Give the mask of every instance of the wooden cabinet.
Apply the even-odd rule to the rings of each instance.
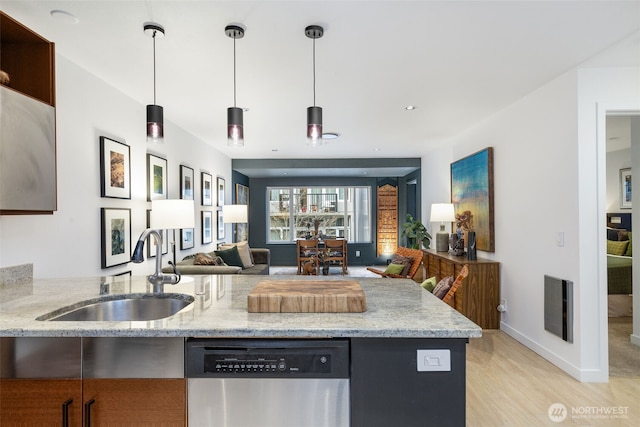
[[[0,384],[0,418],[2,426],[52,425],[73,426],[82,426],[82,381],[78,379],[1,379]]]
[[[55,115],[55,44],[48,41],[2,12],[0,12],[0,69],[9,76],[9,81],[0,80],[0,124],[0,151],[4,154],[0,158],[0,180],[4,185],[0,185],[0,214],[36,214],[51,213],[57,209]]]
[[[457,257],[444,252],[440,252],[430,249],[424,251],[425,255],[423,260],[426,271],[426,277],[436,277],[438,281],[444,277],[449,276],[456,277],[465,264],[469,266],[469,274],[455,294],[454,299],[454,305],[455,309],[484,329],[499,329],[500,314],[497,310],[500,300],[500,284],[499,263],[494,261],[479,258],[472,261],[463,256]]]
[[[179,379],[84,379],[83,384],[83,392],[85,412],[85,425],[89,425],[86,420],[97,425],[120,425],[124,423],[134,425],[186,426],[186,381],[183,377]]]

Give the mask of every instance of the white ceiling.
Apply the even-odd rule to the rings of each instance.
[[[172,121],[229,156],[236,159],[369,158],[421,157],[425,152],[500,110],[550,80],[584,62],[621,40],[620,50],[599,60],[606,65],[622,66],[640,64],[640,1],[327,1],[156,1],[56,1],[2,0],[2,10],[56,43],[56,51],[143,104],[152,103],[152,39],[143,33],[143,22],[156,21],[166,28],[166,36],[157,41],[157,100],[165,108],[165,120]],[[304,35],[305,26],[316,23],[325,27],[325,36],[316,41],[317,104],[324,109],[324,130],[340,133],[341,137],[318,149],[305,146],[306,108],[312,104],[312,41]],[[226,108],[233,105],[233,41],[224,34],[224,27],[232,22],[246,27],[245,37],[237,41],[237,106],[249,108],[244,117],[245,147],[229,148],[226,144]],[[73,24],[49,16],[54,8],[72,13],[80,22]],[[176,144],[167,133],[165,143]],[[403,108],[408,105],[418,106],[411,112]]]

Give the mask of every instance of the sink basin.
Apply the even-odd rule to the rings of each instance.
[[[194,299],[191,295],[164,293],[162,294],[133,294],[108,296],[84,301],[76,304],[64,307],[39,317],[35,320],[50,321],[144,321],[161,319],[172,316],[193,302]]]

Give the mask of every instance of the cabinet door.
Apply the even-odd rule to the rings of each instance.
[[[186,379],[85,379],[83,383],[83,393],[85,405],[85,425],[103,425],[129,423],[133,425],[139,425],[145,423],[167,426],[186,426]]]
[[[49,425],[76,426],[82,426],[82,383],[80,379],[1,379],[0,384],[0,418],[2,426]]]

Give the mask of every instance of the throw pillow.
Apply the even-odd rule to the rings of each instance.
[[[437,297],[441,299],[445,296],[451,287],[453,283],[454,279],[452,276],[447,276],[442,279],[438,283],[433,290],[433,294]]]
[[[225,250],[218,250],[214,253],[221,258],[227,266],[236,266],[243,267],[242,259],[241,259],[237,246],[233,246],[229,249]]]
[[[403,270],[404,266],[400,264],[396,264],[390,263],[387,267],[384,272],[388,274],[392,274],[399,275]]]
[[[215,265],[215,259],[209,255],[204,253],[197,253],[195,256],[194,261],[194,265]]]
[[[628,239],[627,241],[615,241],[607,240],[607,254],[616,255],[623,255],[627,249],[629,243]]]
[[[433,292],[434,289],[437,283],[436,282],[436,277],[434,276],[432,277],[431,277],[422,282],[421,286],[425,289],[429,291],[429,292]]]
[[[632,232],[628,232],[628,242],[629,242],[626,250],[624,254],[624,256],[628,256],[631,257],[632,255]]]
[[[248,246],[248,242],[244,241],[245,242],[239,242],[237,243],[220,245],[219,249],[224,250],[230,249],[232,247],[237,247],[242,263],[243,268],[249,268],[254,266],[249,245]]]
[[[401,275],[403,276],[407,276],[413,262],[413,257],[406,257],[398,254],[394,254],[392,259],[392,263],[395,264],[399,264],[403,265],[403,269]]]

